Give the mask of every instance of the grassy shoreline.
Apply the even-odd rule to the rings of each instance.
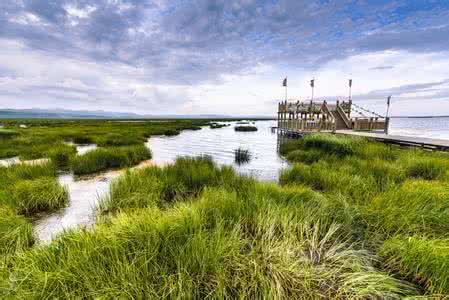
[[[163,167],[152,166],[139,170],[130,170],[112,182],[109,195],[102,200],[98,210],[98,221],[94,231],[74,230],[64,234],[48,246],[32,247],[31,225],[16,204],[0,202],[0,213],[5,221],[0,221],[0,233],[9,238],[0,238],[0,298],[126,298],[130,297],[181,298],[289,298],[301,295],[305,298],[346,299],[400,298],[421,296],[443,298],[449,294],[449,227],[449,158],[447,153],[402,149],[358,138],[319,134],[281,144],[280,153],[293,164],[281,173],[279,184],[262,182],[239,175],[230,167],[217,165],[208,157],[180,158],[174,164]],[[47,166],[0,168],[8,180],[0,180],[0,200],[5,201],[8,187],[22,186],[25,191],[44,186],[44,180],[54,180],[57,166],[77,165],[82,172],[90,172],[109,163],[97,164],[98,151],[112,151],[111,162],[120,165],[138,161],[148,153],[136,154],[129,149],[143,147],[138,145],[101,148],[82,158],[73,156],[69,148],[61,149]]]

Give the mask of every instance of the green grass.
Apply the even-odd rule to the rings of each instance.
[[[30,222],[22,216],[17,215],[13,209],[8,207],[0,207],[0,261],[4,255],[9,255],[26,248],[31,245],[33,240],[32,235],[32,230]]]
[[[18,132],[14,130],[0,129],[0,140],[10,139],[17,136],[18,134]]]
[[[210,126],[210,129],[219,129],[225,127],[230,126],[230,124],[224,124],[216,123],[212,123],[208,126]]]
[[[206,187],[215,187],[222,186],[226,188],[236,190],[240,193],[246,193],[252,186],[253,180],[239,177],[231,167],[219,167],[214,164],[209,156],[195,158],[183,157],[177,159],[174,165],[169,165],[162,169],[155,166],[146,168],[136,172],[129,172],[112,183],[111,188],[110,195],[104,199],[100,206],[100,210],[106,212],[132,208],[141,208],[154,206],[165,207],[170,204],[191,197],[195,197]]]
[[[180,134],[180,131],[175,129],[169,129],[165,131],[164,130],[164,135],[169,136],[175,136]]]
[[[292,209],[303,203],[319,197],[308,189],[290,188],[284,193],[274,186],[261,184],[252,191],[252,197],[247,198],[231,188],[235,175],[220,179],[228,183],[228,188],[209,187],[214,181],[208,182],[186,179],[194,187],[199,187],[198,183],[206,184],[194,198],[186,198],[160,210],[154,203],[138,210],[126,210],[98,225],[94,231],[79,231],[65,234],[57,241],[46,247],[35,248],[18,257],[14,263],[15,279],[8,292],[16,297],[85,298],[105,297],[110,298],[134,297],[177,298],[287,298],[299,295],[309,298],[348,298],[397,297],[416,293],[412,286],[396,279],[375,267],[377,258],[353,243],[339,225],[309,217],[304,209]],[[173,170],[164,172],[184,173],[185,164],[202,168],[210,164],[202,160],[188,161],[184,160]],[[138,171],[139,177],[151,176],[142,171]]]
[[[231,167],[215,165],[210,157],[178,158],[174,164],[163,167],[154,166],[143,169],[131,169],[111,183],[109,195],[103,198],[98,209],[97,225],[90,230],[74,230],[64,233],[49,245],[32,247],[30,219],[17,213],[31,214],[52,208],[36,209],[35,202],[27,202],[25,211],[18,210],[21,206],[10,200],[22,194],[13,192],[19,186],[24,195],[38,196],[51,190],[42,186],[54,184],[58,161],[67,162],[63,154],[71,147],[63,149],[50,163],[40,166],[17,166],[0,169],[0,234],[4,236],[0,249],[0,298],[231,298],[388,299],[423,297],[443,298],[448,294],[449,180],[446,169],[449,159],[446,153],[403,149],[358,138],[322,134],[312,135],[280,145],[280,153],[293,164],[280,175],[280,183],[263,183],[251,178],[239,176]],[[126,143],[126,136],[135,141],[170,130],[197,129],[200,123],[174,121],[165,127],[158,124],[138,124],[78,123],[79,129],[65,123],[42,122],[27,128],[35,136],[32,144],[27,133],[12,126],[20,135],[3,141],[23,156],[23,149],[15,144],[41,147],[44,155],[61,144],[60,137],[70,141],[77,134],[91,137],[95,143],[108,139]],[[149,154],[140,142],[131,146],[102,147],[82,156],[70,156],[71,166],[87,173],[110,168],[134,165]],[[92,129],[99,124],[103,124],[109,131],[98,128],[98,133]],[[7,148],[1,143],[0,154]],[[30,156],[41,151],[30,150]]]
[[[437,233],[444,234],[449,232],[449,183],[437,183],[422,180],[420,181],[408,181],[398,188],[389,191],[380,195],[372,201],[371,207],[375,212],[378,217],[378,222],[375,226],[382,229],[391,234],[398,232],[409,233]]]
[[[246,163],[248,163],[251,159],[251,155],[248,149],[239,148],[234,150],[234,162],[238,164],[239,165]]]
[[[128,167],[137,164],[143,160],[147,160],[151,158],[151,152],[143,145],[138,145],[134,146],[113,147],[103,148],[98,148],[85,154],[74,157],[71,162],[71,168],[76,175],[90,174],[109,169]]]
[[[5,132],[14,132],[13,135],[5,133],[8,137],[6,140],[1,138],[0,149],[0,158],[19,156],[23,159],[32,159],[45,158],[49,151],[56,146],[68,141],[78,144],[97,144],[101,146],[139,145],[144,143],[149,136],[166,134],[169,135],[178,134],[183,130],[189,129],[196,130],[201,129],[201,126],[208,125],[211,120],[156,120],[158,121],[145,120],[142,122],[117,122],[109,120],[37,120],[1,120],[6,128],[1,130]],[[25,129],[18,126],[24,124],[30,126]]]
[[[56,146],[50,150],[48,152],[47,157],[52,161],[54,165],[60,168],[65,168],[69,166],[70,164],[71,159],[76,155],[76,148],[73,146],[66,145],[62,144],[63,145]]]
[[[253,132],[258,130],[257,127],[253,126],[235,126],[234,129],[235,131],[242,132]]]
[[[49,212],[64,207],[68,201],[68,194],[65,188],[60,185],[52,178],[39,178],[41,179],[18,181],[12,189],[11,202],[11,206],[15,208],[19,214],[30,216],[40,212]]]
[[[413,236],[409,237],[397,236],[386,241],[381,248],[380,253],[385,260],[388,267],[413,281],[425,286],[430,293],[445,295],[449,294],[449,239],[438,239],[426,237]]]
[[[425,179],[428,180],[441,179],[446,176],[447,172],[449,168],[449,162],[447,158],[428,156],[430,155],[418,155],[416,154],[410,157],[407,157],[406,162],[406,170],[409,177]]]
[[[141,144],[145,142],[147,140],[142,136],[140,136],[136,134],[124,134],[114,133],[111,133],[107,134],[102,138],[98,140],[98,146],[108,147],[109,146],[124,146]]]

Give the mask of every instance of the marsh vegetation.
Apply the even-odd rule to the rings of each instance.
[[[280,153],[291,162],[291,167],[281,173],[279,183],[261,182],[253,178],[239,175],[231,166],[219,166],[208,156],[178,158],[173,164],[129,170],[111,183],[109,194],[101,199],[97,214],[97,224],[93,230],[74,230],[64,233],[49,245],[33,247],[30,217],[38,212],[54,210],[66,204],[65,190],[55,180],[57,170],[67,166],[81,173],[95,172],[99,169],[131,166],[151,154],[139,144],[107,145],[80,156],[75,155],[70,147],[58,145],[51,153],[51,162],[34,166],[18,165],[0,169],[0,298],[206,298],[301,298],[346,299],[398,298],[420,296],[442,298],[449,293],[448,251],[449,207],[449,159],[446,153],[402,149],[362,139],[319,134],[281,144]],[[94,133],[90,132],[93,141],[100,144]]]
[[[239,165],[249,162],[251,158],[251,155],[248,149],[244,149],[239,147],[239,148],[234,150],[234,159],[235,163]]]
[[[239,125],[241,126],[235,126],[234,129],[235,131],[244,132],[253,132],[258,130],[257,127],[248,125],[243,126]]]

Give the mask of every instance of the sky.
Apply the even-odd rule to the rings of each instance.
[[[288,98],[308,100],[311,96],[310,79],[315,78],[315,98],[332,100],[348,98],[348,79],[353,79],[353,102],[384,114],[386,107],[386,96],[392,95],[391,113],[395,115],[449,115],[449,0],[335,0],[306,1],[300,0],[97,0],[0,0],[0,108],[26,108],[117,111],[144,114],[189,114],[274,115],[279,101],[285,98],[282,80],[288,77]]]

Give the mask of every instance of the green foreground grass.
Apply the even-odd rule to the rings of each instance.
[[[322,298],[350,298],[395,297],[416,294],[415,286],[397,279],[375,266],[379,258],[362,248],[362,244],[353,241],[346,226],[333,217],[334,208],[323,195],[301,186],[280,187],[275,184],[262,183],[236,175],[232,168],[216,166],[207,158],[179,158],[175,165],[162,168],[154,167],[126,173],[112,185],[110,197],[105,198],[99,210],[101,216],[95,231],[74,231],[66,234],[49,246],[32,249],[15,258],[11,271],[15,279],[8,282],[7,297],[32,298],[39,295],[48,298],[128,298],[158,297],[181,298],[281,298],[285,297]]]
[[[251,298],[356,299],[393,299],[410,297],[443,298],[449,294],[449,176],[449,158],[446,153],[407,150],[368,141],[364,139],[324,135],[312,135],[281,145],[280,151],[293,165],[280,175],[280,184],[259,182],[253,179],[237,175],[232,168],[216,166],[209,157],[179,158],[174,165],[129,171],[112,183],[109,195],[102,200],[98,210],[98,221],[94,230],[75,230],[64,234],[47,246],[32,247],[29,222],[16,206],[8,202],[0,211],[5,221],[0,221],[0,233],[8,237],[3,239],[0,248],[0,298]],[[18,180],[49,180],[56,167],[31,169],[0,169],[9,179],[0,184],[3,189]]]

